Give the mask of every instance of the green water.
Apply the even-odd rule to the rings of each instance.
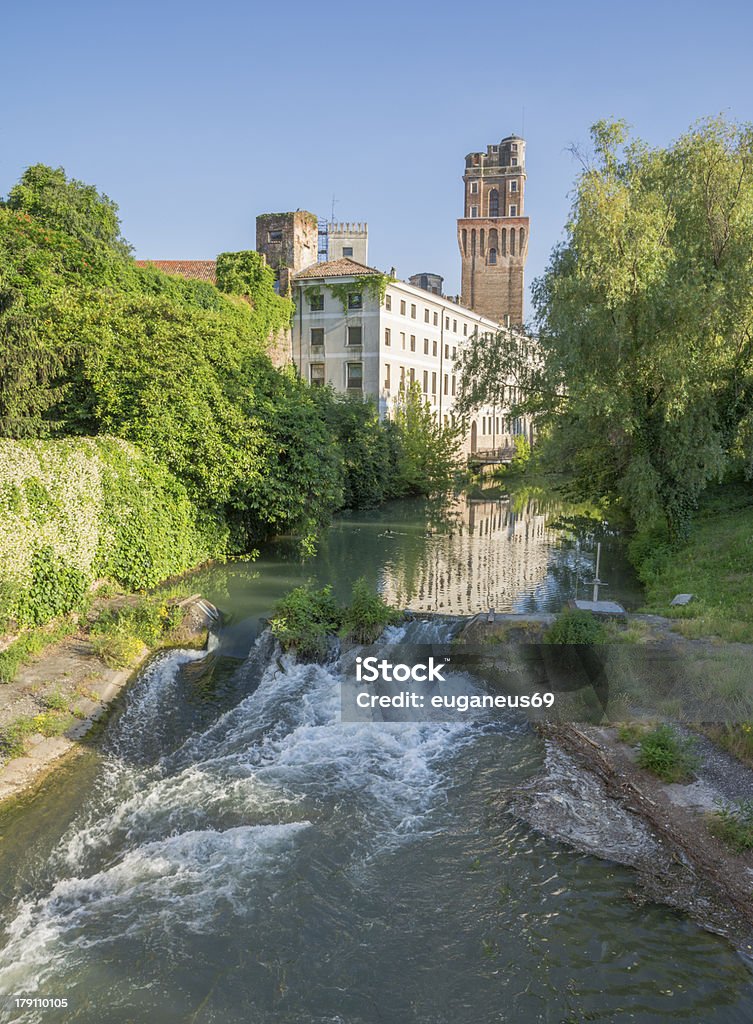
[[[312,564],[302,566],[291,543],[267,547],[254,564],[236,563],[195,574],[195,585],[228,615],[214,653],[160,653],[140,674],[106,731],[102,746],[50,781],[38,797],[0,819],[0,886],[3,898],[0,950],[0,1020],[109,1024],[295,1024],[559,1024],[593,1021],[747,1024],[753,1017],[753,983],[747,966],[728,944],[661,906],[637,906],[627,897],[635,881],[631,871],[553,843],[509,813],[503,796],[542,768],[544,745],[522,720],[500,718],[484,727],[445,723],[339,723],[340,666],[302,666],[279,658],[265,638],[246,656],[259,622],[282,592],[309,575],[347,596],[352,580],[363,575],[415,609],[462,613],[493,605],[499,609],[556,607],[591,575],[593,533],[563,544],[533,508],[514,515],[502,504],[462,509],[453,525],[439,528],[421,504],[405,504],[337,521]],[[639,598],[615,539],[604,529],[603,573],[615,598],[630,604]],[[18,995],[69,999],[67,1010],[17,1011],[11,1000]],[[447,624],[406,626],[404,640],[432,629],[443,639]]]

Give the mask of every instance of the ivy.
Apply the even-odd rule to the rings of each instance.
[[[340,303],[345,314],[349,313],[349,296],[355,293],[361,293],[369,296],[376,300],[380,307],[383,303],[388,284],[395,279],[386,274],[378,273],[356,276],[353,281],[343,282],[325,282],[324,286]],[[304,293],[310,294],[307,288]],[[320,290],[315,294],[321,294]]]

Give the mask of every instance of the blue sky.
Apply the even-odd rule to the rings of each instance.
[[[254,247],[257,213],[300,208],[329,217],[334,193],[336,218],[369,221],[371,263],[405,277],[420,270],[442,273],[450,294],[460,287],[455,221],[462,211],[463,156],[524,128],[528,144],[527,211],[532,220],[527,283],[543,270],[552,247],[561,236],[577,166],[567,147],[588,144],[588,126],[599,117],[625,117],[650,144],[668,143],[701,116],[724,112],[738,121],[753,120],[753,5],[741,2],[635,2],[630,5],[555,2],[438,4],[394,3],[226,3],[216,5],[181,2],[84,3],[73,1],[7,7],[3,17],[0,74],[0,194],[6,194],[25,166],[38,161],[64,166],[69,174],[95,184],[119,203],[125,234],[142,258],[210,258],[220,251]]]

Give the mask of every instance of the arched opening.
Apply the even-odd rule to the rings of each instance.
[[[524,251],[525,241],[525,230],[521,227],[519,234],[519,251],[522,255]]]
[[[491,189],[489,193],[489,217],[499,217],[499,193],[497,189]]]
[[[471,253],[475,255],[476,249],[476,229],[471,229]]]
[[[467,240],[467,229],[463,229],[462,234],[462,241],[463,255],[467,255],[468,250],[467,247],[468,238]]]
[[[488,263],[491,265],[497,265],[497,252],[496,248],[489,248],[488,259]]]
[[[472,422],[471,429],[470,440],[471,452],[476,452],[477,448],[477,424],[475,420]]]
[[[502,255],[507,255],[507,229],[503,228],[501,231],[501,251]]]
[[[510,231],[510,255],[513,256],[516,254],[516,233],[514,227]]]
[[[482,227],[480,230],[480,254],[483,255],[485,250],[485,231]]]

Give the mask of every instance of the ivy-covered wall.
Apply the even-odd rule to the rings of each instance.
[[[132,590],[141,590],[225,552],[226,531],[199,517],[183,485],[164,467],[123,439],[101,437],[53,440],[0,440],[0,627],[14,621],[22,625],[42,623],[77,606],[91,583],[98,578],[107,577]]]

